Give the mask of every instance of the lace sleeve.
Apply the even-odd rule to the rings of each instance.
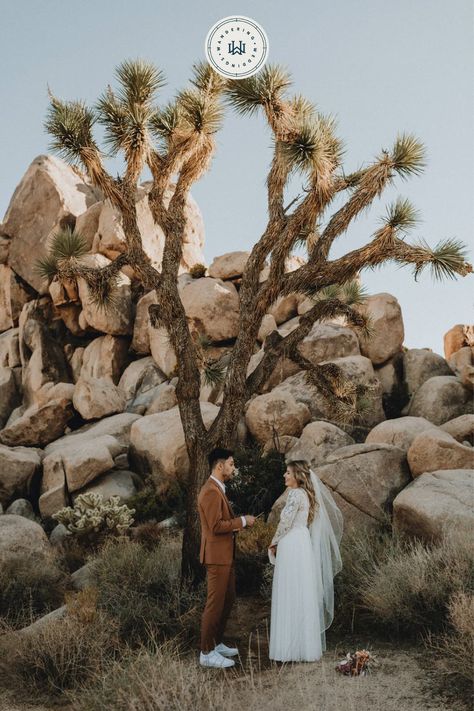
[[[279,523],[277,529],[270,545],[276,545],[280,539],[290,531],[299,508],[301,500],[298,489],[293,489],[289,492],[286,504],[281,513]]]

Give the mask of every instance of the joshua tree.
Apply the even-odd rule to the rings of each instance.
[[[191,85],[163,108],[155,107],[155,95],[164,82],[162,72],[144,61],[126,61],[117,68],[118,91],[108,88],[92,109],[80,102],[65,102],[51,95],[46,128],[52,139],[51,148],[71,163],[82,166],[91,181],[122,214],[126,250],[104,268],[90,268],[81,263],[83,244],[76,234],[55,241],[50,256],[41,262],[44,275],[70,285],[79,276],[85,279],[97,303],[106,307],[113,295],[115,278],[127,264],[144,290],[156,292],[156,304],[150,307],[150,323],[166,329],[177,357],[177,398],[191,464],[188,485],[187,523],[183,547],[183,574],[196,570],[199,533],[195,502],[199,487],[208,474],[207,453],[215,446],[233,446],[239,415],[252,394],[259,393],[283,353],[289,355],[334,406],[335,416],[348,415],[357,408],[361,390],[345,380],[334,364],[312,365],[297,349],[316,321],[342,315],[354,328],[367,329],[367,321],[356,307],[362,296],[356,280],[359,272],[391,260],[403,265],[412,265],[416,275],[429,265],[436,278],[464,275],[473,270],[465,260],[465,248],[457,241],[447,240],[432,248],[424,242],[409,244],[403,237],[416,223],[417,213],[408,200],[399,199],[389,207],[378,228],[366,245],[339,258],[331,258],[331,246],[345,233],[353,220],[397,177],[406,178],[420,173],[424,165],[424,147],[411,135],[399,135],[391,150],[382,150],[371,163],[348,175],[342,169],[342,143],[336,135],[333,118],[321,115],[305,97],[289,95],[291,80],[286,70],[270,65],[251,78],[227,81],[205,64],[194,65]],[[273,154],[267,178],[267,226],[251,250],[240,286],[240,326],[225,372],[206,360],[203,342],[191,329],[178,291],[178,270],[181,261],[185,202],[191,186],[208,170],[215,148],[214,134],[220,129],[226,102],[243,116],[263,111],[273,137]],[[278,297],[295,293],[313,296],[314,304],[300,319],[299,326],[284,338],[275,330],[264,342],[264,358],[248,378],[247,372],[262,318]],[[151,170],[153,183],[147,199],[155,221],[164,229],[165,241],[161,271],[154,268],[143,247],[136,216],[135,191],[145,165]],[[216,419],[207,431],[203,422],[199,400],[203,369],[209,378],[223,377],[223,401]],[[114,179],[105,169],[103,155],[93,135],[94,123],[102,124],[109,155],[124,154],[126,167],[122,176]],[[301,194],[285,207],[284,194],[291,174],[300,173],[305,183]],[[285,261],[297,245],[305,244],[308,258],[297,270],[286,274]],[[329,215],[329,208],[340,192],[347,196],[343,206]],[[269,276],[263,283],[258,279],[265,265],[269,265]],[[171,183],[173,192],[166,207],[164,193]]]

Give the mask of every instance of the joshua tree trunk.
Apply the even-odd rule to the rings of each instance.
[[[195,65],[191,87],[179,93],[174,101],[160,110],[155,106],[155,93],[163,84],[162,72],[143,61],[128,61],[117,68],[119,94],[108,88],[92,111],[79,102],[63,102],[52,96],[46,127],[53,139],[51,146],[70,162],[82,164],[91,181],[122,214],[125,243],[124,252],[104,268],[85,267],[80,258],[88,249],[80,235],[60,234],[53,240],[50,256],[39,263],[45,277],[69,284],[79,277],[86,281],[92,298],[105,309],[110,301],[119,271],[126,265],[132,267],[135,279],[148,291],[155,290],[157,303],[150,307],[150,324],[165,328],[177,358],[177,398],[191,466],[187,486],[187,515],[183,549],[183,576],[198,574],[199,529],[196,506],[197,492],[208,474],[207,455],[214,446],[233,446],[238,422],[248,398],[260,391],[281,356],[291,356],[333,406],[334,419],[356,417],[361,390],[345,381],[336,364],[313,365],[303,357],[297,347],[315,322],[342,315],[349,325],[368,333],[370,325],[355,307],[365,298],[356,280],[362,269],[379,265],[389,260],[414,267],[415,278],[428,264],[437,278],[471,273],[463,244],[449,238],[432,249],[424,241],[412,246],[405,241],[405,233],[417,224],[417,212],[408,201],[399,199],[388,207],[382,223],[367,244],[337,259],[331,259],[331,247],[360,213],[370,207],[397,175],[405,178],[420,173],[424,164],[424,147],[410,135],[399,136],[391,150],[383,150],[370,165],[346,175],[341,166],[342,144],[335,134],[334,120],[319,114],[311,103],[301,96],[288,96],[291,79],[281,68],[268,66],[249,79],[226,81],[205,64]],[[214,137],[223,119],[223,96],[241,115],[263,110],[274,141],[274,152],[267,180],[267,226],[250,253],[240,287],[240,325],[228,366],[219,371],[224,383],[223,403],[209,431],[204,425],[199,401],[202,378],[217,377],[198,334],[192,329],[179,295],[177,278],[182,255],[186,201],[190,188],[208,168],[215,149]],[[299,327],[284,338],[276,330],[265,339],[263,358],[256,370],[247,378],[247,370],[263,316],[279,297],[294,293],[310,296],[315,303],[300,320]],[[135,192],[143,170],[147,164],[154,180],[148,198],[154,221],[164,230],[165,240],[161,269],[155,269],[143,246],[136,215]],[[105,141],[112,154],[124,152],[126,167],[123,177],[114,180],[104,168],[102,154],[91,132],[96,121],[105,126]],[[285,207],[283,199],[290,175],[297,171],[304,177],[303,191]],[[296,246],[306,247],[307,262],[288,275],[284,265]],[[347,195],[346,203],[329,218],[327,212],[339,192]],[[269,277],[260,284],[260,273],[268,264]]]

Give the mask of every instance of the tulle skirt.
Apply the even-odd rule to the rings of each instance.
[[[292,529],[278,543],[272,590],[269,655],[270,659],[283,662],[314,661],[318,660],[325,649],[325,632],[323,628],[321,608],[322,604],[322,590],[313,552],[309,529],[305,527]]]

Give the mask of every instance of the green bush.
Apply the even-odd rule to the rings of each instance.
[[[179,536],[163,535],[157,545],[151,549],[147,546],[134,541],[108,542],[92,561],[92,574],[98,594],[98,606],[117,621],[121,638],[132,644],[146,641],[152,636],[163,638],[181,633],[190,635],[198,628],[197,617],[201,611],[203,589],[195,591],[181,584],[180,576],[181,556],[181,541]]]
[[[157,493],[152,481],[148,479],[143,487],[133,496],[127,500],[127,505],[135,510],[134,517],[135,523],[139,524],[150,521],[160,521],[176,514],[179,525],[184,524],[185,514],[185,493],[182,488],[177,482],[172,484],[165,497]]]
[[[283,493],[285,487],[283,477],[286,467],[284,455],[274,450],[270,451],[266,456],[262,455],[261,447],[256,445],[238,448],[235,453],[235,459],[238,471],[228,486],[228,496],[232,503],[237,514],[250,514],[257,515],[263,512],[266,517],[269,513],[275,500]]]
[[[9,625],[16,628],[20,628],[28,624],[37,617],[46,613],[62,604],[66,585],[66,577],[54,560],[45,559],[40,561],[32,557],[27,557],[20,559],[6,559],[0,563],[0,618]]]

